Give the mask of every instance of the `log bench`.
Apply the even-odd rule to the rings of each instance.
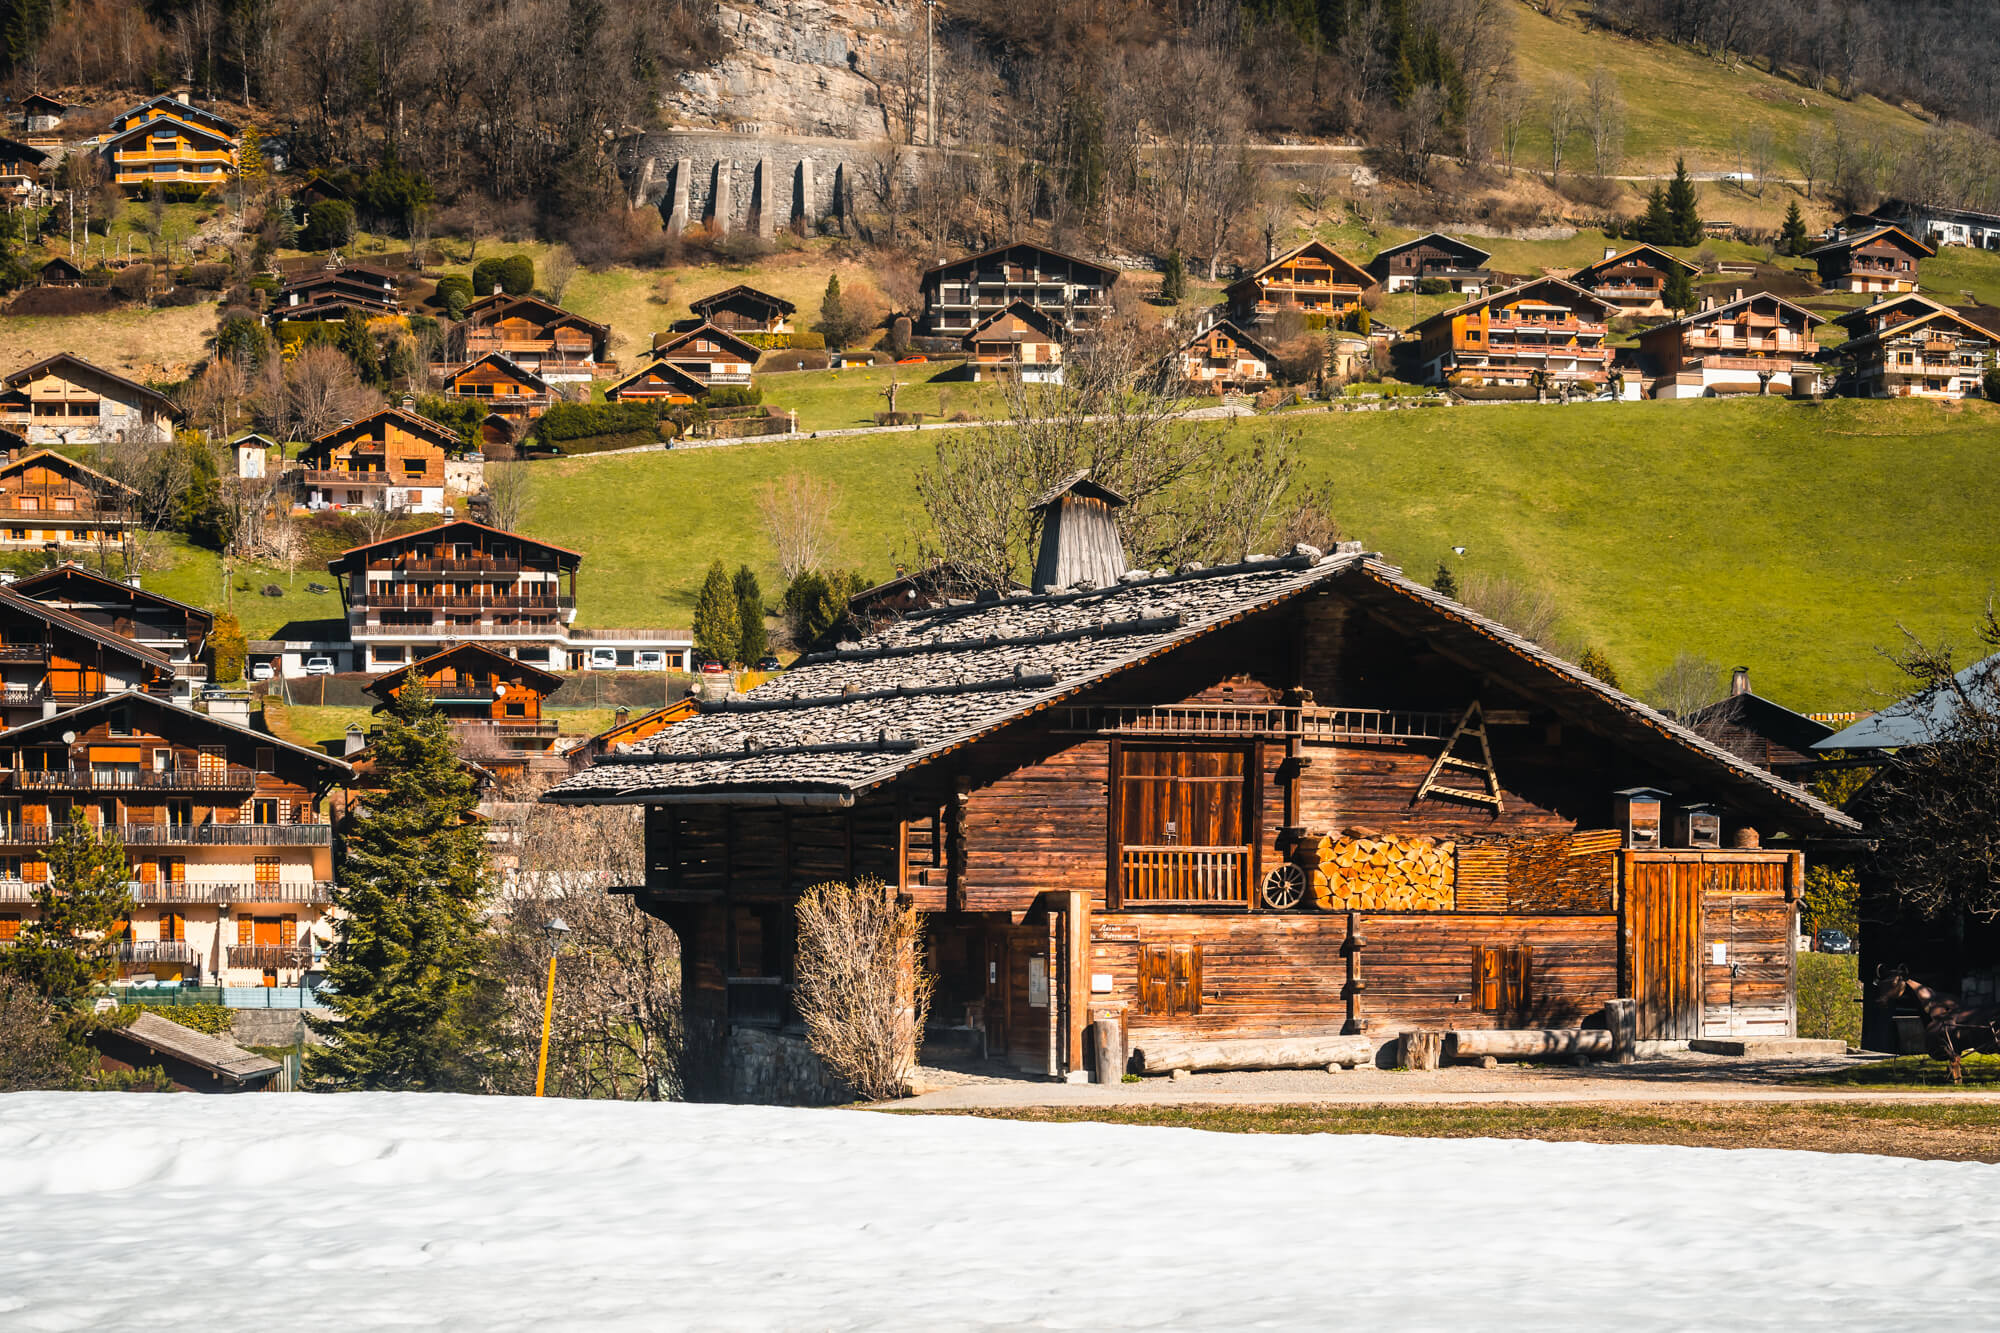
[[[1614,1054],[1613,1032],[1601,1029],[1566,1028],[1513,1030],[1493,1029],[1451,1030],[1445,1034],[1445,1060],[1476,1060],[1488,1057],[1500,1059],[1572,1058],[1610,1059]]]
[[[1332,1064],[1344,1067],[1373,1066],[1383,1040],[1365,1035],[1341,1035],[1203,1040],[1135,1035],[1131,1039],[1134,1065],[1147,1076],[1177,1071],[1210,1072],[1324,1068]]]

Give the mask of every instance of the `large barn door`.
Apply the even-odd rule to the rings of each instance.
[[[1700,1036],[1701,998],[1698,956],[1701,940],[1701,867],[1692,863],[1627,861],[1628,877],[1626,888],[1626,950],[1630,996],[1636,1001],[1637,1036],[1642,1040],[1685,1040]]]
[[[1762,858],[1755,861],[1719,861],[1698,868],[1704,872],[1703,936],[1700,963],[1702,986],[1701,1037],[1792,1035],[1792,960],[1793,908],[1786,893],[1789,864]]]

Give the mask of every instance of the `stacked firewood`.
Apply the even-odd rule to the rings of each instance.
[[[1371,829],[1352,828],[1307,841],[1304,858],[1314,866],[1311,883],[1315,904],[1323,910],[1446,911],[1454,909],[1454,842],[1427,836],[1388,836]]]
[[[1526,912],[1552,911],[1603,912],[1612,910],[1616,871],[1615,858],[1623,839],[1616,830],[1596,830],[1565,834],[1517,837],[1462,846],[1457,851],[1456,904],[1459,911]]]

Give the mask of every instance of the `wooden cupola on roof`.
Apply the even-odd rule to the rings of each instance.
[[[1032,586],[1039,592],[1068,588],[1084,582],[1097,587],[1115,586],[1128,569],[1114,513],[1128,503],[1123,496],[1091,480],[1087,470],[1073,474],[1039,497],[1030,508],[1040,515],[1041,534]]]

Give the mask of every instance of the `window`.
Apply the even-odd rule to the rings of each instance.
[[[426,462],[421,459],[403,459],[403,465],[404,475],[411,477],[422,477],[426,470]]]
[[[0,941],[11,941],[17,938],[20,930],[22,917],[17,913],[0,914]]]
[[[109,710],[107,717],[109,734],[115,736],[128,736],[132,734],[132,730],[128,710],[121,708]]]
[[[1472,960],[1472,993],[1477,1006],[1481,1012],[1518,1018],[1524,1016],[1531,1002],[1532,958],[1531,946],[1496,946],[1474,945]]]
[[[260,799],[252,801],[252,819],[254,823],[265,825],[280,823],[279,802],[275,799]]]
[[[511,718],[522,718],[526,716],[526,706],[524,702],[509,701],[504,704],[504,715]]]
[[[1139,1011],[1142,1015],[1169,1017],[1198,1015],[1201,1011],[1202,989],[1202,946],[1198,944],[1174,944],[1170,945],[1142,945],[1138,950],[1136,979]]]
[[[256,771],[261,774],[270,774],[274,772],[276,751],[273,747],[258,747],[255,752],[255,761]]]

